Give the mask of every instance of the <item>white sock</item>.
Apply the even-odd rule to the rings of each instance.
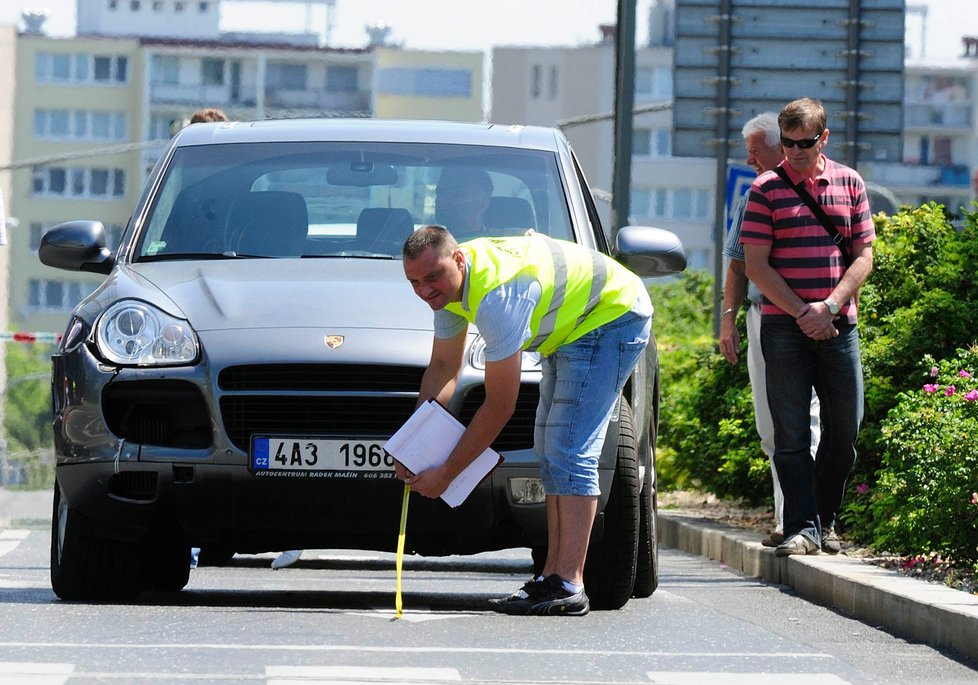
[[[575,594],[583,590],[584,587],[583,584],[576,584],[562,579],[562,584],[565,590],[566,590],[572,594]]]

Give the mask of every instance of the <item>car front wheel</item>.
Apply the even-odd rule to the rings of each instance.
[[[138,544],[105,539],[82,534],[79,529],[79,514],[71,508],[57,481],[54,488],[50,564],[52,590],[63,600],[118,601],[130,599],[136,596],[141,588],[140,562],[142,557]]]
[[[622,397],[620,411],[616,468],[608,501],[604,511],[604,534],[600,541],[590,546],[587,557],[584,575],[585,585],[592,609],[619,609],[632,597],[635,580],[640,528],[640,476],[633,417],[630,404]]]

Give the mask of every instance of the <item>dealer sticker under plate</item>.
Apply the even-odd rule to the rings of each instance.
[[[393,475],[394,459],[383,448],[384,440],[370,440],[328,439],[308,437],[284,436],[256,436],[252,438],[251,467],[256,472],[291,472],[300,473],[323,472],[361,472],[372,473],[388,471]]]

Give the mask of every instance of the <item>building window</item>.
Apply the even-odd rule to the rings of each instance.
[[[126,83],[128,79],[128,57],[118,55],[98,55],[94,56],[84,53],[46,53],[40,52],[36,54],[35,71],[35,82],[40,83]]]
[[[124,198],[126,187],[125,170],[119,169],[73,167],[69,168],[57,167],[34,167],[32,174],[32,195],[68,198],[114,199]]]
[[[531,73],[530,94],[533,99],[539,98],[541,93],[542,67],[539,65],[533,65],[531,68]]]
[[[33,134],[35,138],[44,139],[96,140],[124,141],[128,139],[127,122],[127,114],[123,112],[101,112],[82,110],[39,109],[34,111],[33,122]]]
[[[266,82],[275,85],[279,88],[286,90],[305,90],[307,83],[307,70],[306,65],[302,64],[280,63],[269,63],[268,68]]]
[[[388,95],[410,95],[426,97],[470,97],[472,92],[472,84],[471,71],[464,69],[432,68],[385,68],[378,73],[377,88],[378,93]]]
[[[89,283],[48,279],[29,279],[28,307],[33,311],[66,312],[74,308],[80,301],[94,290],[94,286]]]
[[[631,192],[629,213],[634,216],[653,219],[694,220],[706,221],[710,219],[710,193],[704,188],[660,188],[634,187]]]
[[[202,60],[202,84],[208,86],[219,86],[224,84],[224,67],[225,63],[223,59],[206,58]]]
[[[114,11],[118,8],[118,4],[117,0],[108,0],[107,4],[108,8],[110,11]]]
[[[550,100],[556,100],[558,96],[559,85],[558,78],[558,68],[555,66],[551,66],[549,73],[548,94]]]
[[[637,100],[650,101],[667,100],[673,98],[672,69],[667,67],[638,67],[635,71],[635,96]]]
[[[153,82],[162,84],[175,85],[179,83],[179,62],[178,58],[174,56],[156,55],[152,61],[152,78]]]
[[[209,3],[205,0],[201,0],[198,4],[199,12],[203,14],[208,12],[209,8]]]
[[[356,92],[358,89],[358,72],[356,67],[346,66],[328,66],[326,72],[326,90],[330,92]]]
[[[661,128],[635,128],[633,132],[633,155],[639,157],[647,157],[654,158],[671,156],[671,137],[669,129]]]
[[[134,12],[138,12],[141,8],[141,4],[140,0],[130,0],[130,9]]]

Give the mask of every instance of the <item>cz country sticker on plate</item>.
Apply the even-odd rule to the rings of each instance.
[[[384,439],[333,439],[317,437],[282,436],[255,436],[252,440],[250,465],[253,472],[261,476],[307,477],[352,477],[385,478],[394,476],[394,459],[383,449]]]

